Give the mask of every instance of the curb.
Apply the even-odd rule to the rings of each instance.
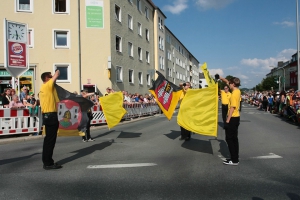
[[[40,135],[36,136],[22,136],[15,138],[9,138],[1,139],[1,136],[0,139],[0,145],[7,144],[16,143],[25,142],[31,140],[36,140],[43,139],[44,137],[43,135]],[[142,117],[136,118],[131,119],[133,120],[124,120],[120,122],[117,126],[120,126],[126,124],[151,118],[155,116],[161,115],[162,114],[157,114],[155,115]],[[108,128],[108,126],[106,125],[99,125],[97,126],[91,126],[91,131],[93,131]],[[78,137],[76,136],[75,136],[73,137]]]

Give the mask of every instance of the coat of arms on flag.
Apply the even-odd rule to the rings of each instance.
[[[60,101],[58,103],[58,117],[59,123],[58,136],[83,136],[85,135],[84,131],[86,130],[86,126],[88,122],[88,117],[86,113],[88,109],[90,109],[93,105],[93,103],[89,100],[82,97],[69,92],[61,87],[57,85],[55,85],[55,87],[58,97]]]
[[[158,73],[158,77],[153,83],[153,87],[149,90],[151,93],[155,98],[160,108],[169,120],[170,120],[176,107],[182,92],[182,89],[166,79],[165,78],[160,72],[156,71],[157,75]]]

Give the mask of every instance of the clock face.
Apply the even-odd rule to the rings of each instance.
[[[26,41],[27,33],[26,34],[26,29],[25,25],[19,24],[8,22],[7,33],[8,31],[8,39],[12,40],[21,41]]]

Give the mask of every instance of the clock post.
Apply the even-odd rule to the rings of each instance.
[[[10,73],[13,79],[17,78],[29,69],[28,58],[29,58],[28,51],[28,44],[27,46],[28,38],[28,28],[27,24],[18,22],[11,21],[4,19],[4,66],[6,70]],[[12,81],[13,88],[15,88],[15,81]]]

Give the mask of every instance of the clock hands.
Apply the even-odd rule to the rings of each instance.
[[[17,39],[18,41],[19,37],[17,30],[15,30],[16,34],[16,41]]]

